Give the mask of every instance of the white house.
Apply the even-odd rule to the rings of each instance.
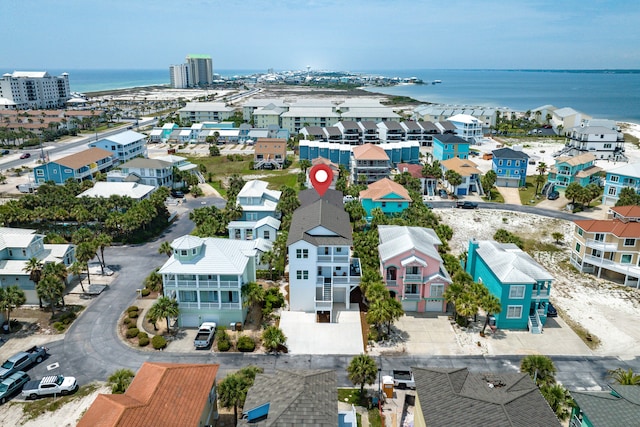
[[[242,216],[239,221],[257,221],[265,217],[269,216],[277,218],[276,208],[281,195],[281,191],[267,189],[268,183],[260,180],[252,180],[247,182],[237,196],[237,203],[242,209]]]
[[[124,132],[104,138],[89,144],[88,147],[95,147],[110,151],[114,154],[114,165],[124,163],[137,157],[147,157],[146,136],[142,134],[129,130]]]
[[[361,272],[359,259],[351,256],[352,234],[349,218],[342,205],[338,206],[327,199],[319,199],[314,202],[299,208],[293,214],[287,242],[289,263],[290,303],[290,310],[316,313],[320,321],[333,322],[336,315],[334,311],[344,307],[349,310],[351,292],[359,285]]]
[[[278,219],[268,216],[256,221],[231,221],[228,225],[229,239],[240,240],[254,240],[260,238],[273,243],[276,239],[281,222]]]
[[[86,190],[78,195],[77,197],[109,198],[110,196],[115,195],[126,197],[139,201],[147,198],[155,191],[156,187],[149,185],[140,184],[135,182],[96,182],[93,187]]]
[[[483,137],[483,123],[473,116],[466,114],[457,114],[446,119],[456,127],[455,134],[470,143],[480,143]]]

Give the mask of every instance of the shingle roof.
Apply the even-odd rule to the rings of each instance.
[[[502,283],[533,283],[543,280],[552,280],[553,276],[535,261],[530,255],[518,248],[515,244],[509,243],[504,244],[488,240],[478,241],[479,246],[476,253],[482,258],[488,267]]]
[[[362,190],[359,195],[361,200],[364,199],[370,199],[375,201],[380,200],[397,200],[397,198],[391,199],[387,198],[388,195],[393,194],[397,195],[400,199],[411,202],[411,198],[407,190],[401,185],[387,178],[384,178],[380,180],[370,184],[366,190]]]
[[[133,159],[119,166],[120,169],[125,168],[138,168],[145,169],[143,168],[154,169],[160,169],[172,167],[172,163],[163,160],[147,158],[138,157]]]
[[[434,135],[433,138],[435,141],[436,139],[442,143],[453,144],[451,143],[469,144],[469,142],[453,134],[441,134],[439,135]]]
[[[417,178],[422,178],[422,166],[418,164],[399,163],[397,167],[399,172],[401,173],[408,172],[412,177]]]
[[[505,147],[498,149],[492,151],[494,158],[511,159],[519,159],[528,160],[529,156],[525,153],[523,151],[510,149],[512,148]]]
[[[588,418],[592,425],[599,427],[623,427],[637,425],[640,418],[640,387],[633,385],[621,386],[623,385],[611,385],[612,392],[603,391],[597,392],[572,391],[571,395],[580,408]]]
[[[343,200],[344,194],[340,191],[332,189],[328,189],[322,197],[321,197],[315,189],[306,189],[299,192],[298,197],[300,202],[300,206],[303,207],[316,202],[321,199],[326,200],[336,206],[342,208],[343,206]]]
[[[358,160],[389,160],[388,156],[382,147],[372,144],[366,144],[354,147],[352,151],[354,158]]]
[[[585,153],[580,155],[571,157],[567,156],[564,156],[556,158],[555,165],[559,165],[561,163],[565,163],[571,166],[575,166],[595,161],[596,159],[594,155],[589,153]]]
[[[454,157],[449,159],[440,161],[440,164],[447,170],[452,170],[456,172],[462,176],[470,176],[474,174],[479,175],[482,173],[477,167],[475,163],[470,160],[466,159],[461,159],[457,157]]]
[[[316,246],[327,245],[351,245],[352,241],[352,231],[348,215],[342,206],[337,206],[326,199],[320,199],[310,204],[299,208],[293,213],[287,243],[288,246],[300,240],[304,240]],[[322,229],[328,230],[328,232],[323,231]]]
[[[79,168],[109,157],[113,156],[112,152],[98,148],[89,148],[89,149],[64,157],[51,162],[52,163],[56,163],[73,169],[77,169]]]
[[[640,206],[634,205],[632,206],[621,206],[611,207],[610,210],[616,213],[618,216],[626,218],[640,218]]]
[[[527,374],[515,373],[470,373],[467,368],[457,369],[439,369],[413,368],[417,397],[421,404],[423,418],[428,427],[474,427],[478,426],[489,427],[512,427],[516,426],[543,427],[561,426],[559,422],[536,386]]]
[[[192,426],[198,426],[208,403],[210,392],[215,382],[219,364],[178,364],[145,362],[124,394],[120,395],[100,394],[78,423],[78,427],[135,427],[148,425],[151,421],[155,427]]]
[[[378,249],[381,261],[385,261],[400,254],[415,250],[439,261],[443,261],[442,260],[435,246],[443,244],[433,230],[428,228],[418,227],[383,225],[378,225],[378,231],[380,243]]]
[[[245,419],[238,422],[239,426],[284,427],[298,426],[319,427],[334,427],[338,425],[338,402],[336,373],[332,370],[312,370],[300,371],[290,370],[288,371],[276,371],[274,375],[261,374],[255,377],[254,385],[248,391],[244,406],[245,411],[269,403],[269,412],[266,418],[259,421],[250,423]]]

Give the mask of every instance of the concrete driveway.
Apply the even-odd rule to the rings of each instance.
[[[497,189],[504,199],[504,204],[522,205],[519,192],[519,188],[511,187],[495,187]]]
[[[279,326],[287,338],[287,345],[289,354],[312,354],[355,355],[364,353],[360,315],[357,305],[351,311],[343,310],[337,311],[335,323],[316,323],[316,314],[294,311],[282,311]]]

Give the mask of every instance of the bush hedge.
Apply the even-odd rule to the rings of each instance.
[[[166,347],[167,343],[165,338],[160,335],[157,335],[152,338],[151,342],[154,349],[162,349]]]
[[[139,346],[142,347],[146,346],[148,345],[150,341],[148,337],[141,337],[143,338],[139,338],[138,343]]]
[[[138,333],[140,332],[138,328],[136,327],[132,327],[127,330],[126,335],[127,338],[132,338],[137,337]]]
[[[139,316],[139,312],[137,311],[129,311],[128,313],[128,317],[132,319],[135,319]]]
[[[255,349],[256,345],[254,341],[251,337],[247,335],[242,335],[244,336],[240,336],[237,343],[237,347],[240,352],[253,352]]]
[[[141,296],[144,297],[149,296],[151,292],[150,289],[146,288],[143,288],[141,291]]]
[[[231,347],[231,343],[229,341],[225,340],[219,340],[217,343],[218,352],[219,351],[224,352],[228,351]]]
[[[129,306],[126,311],[128,312],[135,311],[139,311],[139,307],[137,306]]]
[[[127,317],[126,317],[123,319],[123,323],[128,326],[132,323],[133,323],[133,320],[131,318]]]
[[[147,333],[143,331],[140,331],[137,336],[138,339],[147,338],[147,339],[149,338]]]
[[[54,322],[53,324],[53,328],[57,330],[58,332],[62,332],[66,329],[66,325],[64,323],[60,322]]]

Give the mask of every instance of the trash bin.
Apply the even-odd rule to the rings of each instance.
[[[393,376],[383,376],[382,379],[382,388],[384,395],[388,398],[393,398],[394,388]]]

